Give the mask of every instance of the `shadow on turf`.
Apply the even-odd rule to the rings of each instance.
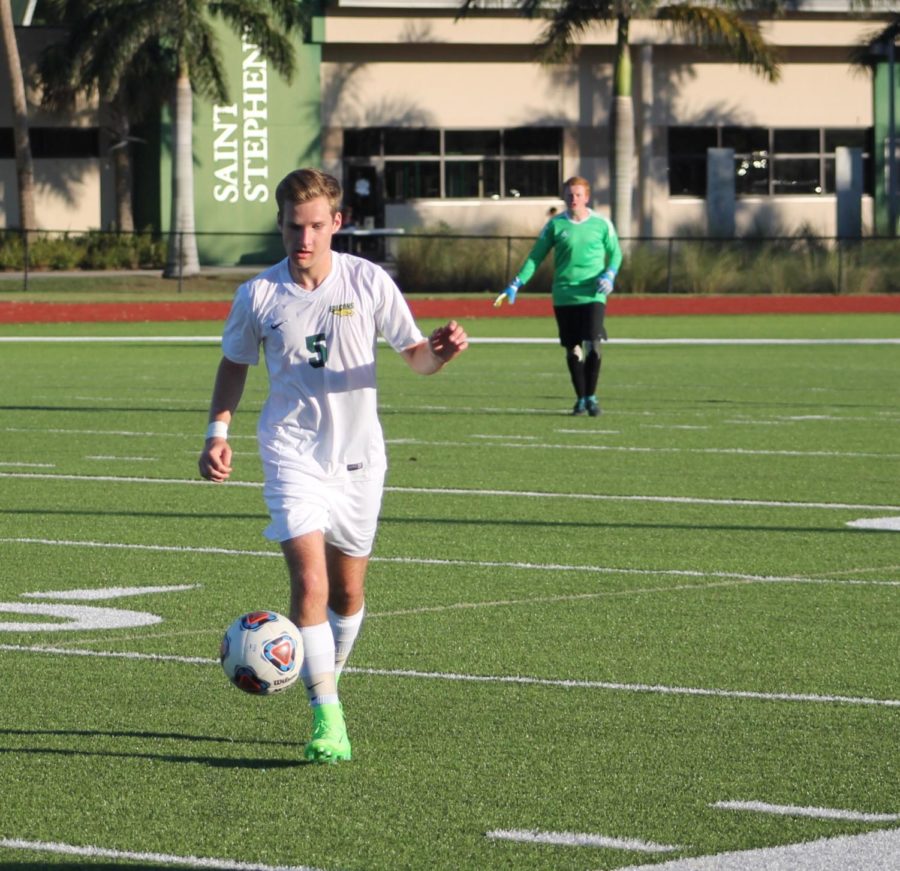
[[[112,751],[92,751],[52,748],[0,748],[0,754],[8,753],[23,756],[29,755],[42,756],[51,755],[60,756],[130,759],[142,759],[151,761],[206,765],[213,768],[263,770],[300,767],[312,764],[302,758],[292,759],[244,758],[229,758],[209,756],[195,756],[159,753]]]
[[[0,735],[32,736],[45,735],[80,737],[102,737],[169,740],[210,743],[241,744],[255,744],[293,747],[302,746],[303,742],[280,740],[245,738],[239,740],[229,737],[197,735],[189,735],[181,733],[174,733],[139,731],[109,730],[45,729],[8,729],[0,729]]]
[[[237,741],[228,737],[186,735],[178,733],[131,732],[127,731],[12,729],[0,729],[0,736],[23,736],[27,737],[48,736],[82,737],[93,738],[101,737],[114,738],[165,740],[226,744],[238,746],[248,743],[297,748],[298,759],[245,758],[233,758],[198,755],[197,756],[162,753],[44,748],[0,747],[0,753],[141,759],[179,763],[202,764],[216,768],[252,769],[261,770],[297,767],[310,764],[301,758],[303,742],[250,739]]]

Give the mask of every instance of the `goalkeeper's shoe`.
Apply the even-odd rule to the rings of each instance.
[[[599,404],[596,398],[593,394],[585,399],[585,404],[588,414],[592,417],[598,416],[601,412]]]
[[[579,398],[576,402],[574,406],[572,411],[572,415],[577,416],[584,415],[587,409],[586,402],[584,398]]]
[[[308,761],[316,763],[331,763],[351,759],[351,745],[348,737],[341,704],[337,702],[313,706],[313,730],[311,739],[304,748],[304,758]]]

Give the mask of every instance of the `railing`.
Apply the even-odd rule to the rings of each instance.
[[[616,285],[619,293],[714,294],[783,293],[900,293],[900,239],[884,237],[853,239],[800,234],[792,236],[757,236],[728,239],[699,236],[622,238],[625,259]],[[239,269],[251,273],[284,257],[280,233],[197,232],[192,234],[38,231],[0,230],[0,292],[18,278],[26,291],[37,276],[119,270],[148,270],[165,274],[176,282],[178,291],[197,270],[186,265],[193,261],[206,272]],[[334,247],[384,264],[405,292],[470,293],[503,288],[520,267],[534,242],[534,237],[383,230],[340,231],[334,238]],[[529,284],[529,292],[548,292],[552,278],[552,255]],[[185,254],[196,249],[197,258]]]

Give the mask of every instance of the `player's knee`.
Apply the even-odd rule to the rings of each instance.
[[[592,356],[599,358],[601,355],[601,341],[599,340],[585,341],[583,348],[583,353],[587,356]]]
[[[566,348],[566,352],[567,360],[581,362],[584,358],[584,353],[580,344],[575,346]]]

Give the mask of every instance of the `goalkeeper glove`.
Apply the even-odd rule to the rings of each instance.
[[[614,283],[616,276],[616,272],[611,269],[607,269],[602,273],[598,279],[597,285],[598,293],[604,297],[603,301],[605,302],[605,297],[612,293],[614,289]]]
[[[515,277],[512,282],[498,295],[494,303],[494,307],[499,307],[506,298],[510,305],[514,304],[518,290],[522,285],[522,281]]]

